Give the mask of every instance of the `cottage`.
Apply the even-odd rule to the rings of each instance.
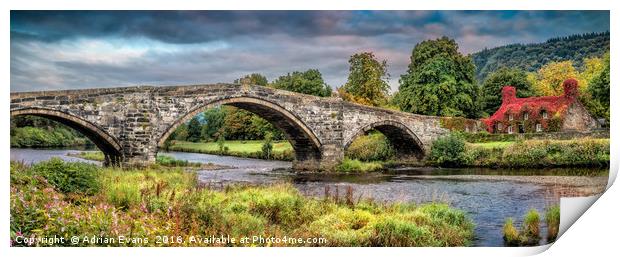
[[[516,89],[511,86],[506,86],[502,88],[502,103],[499,109],[489,118],[482,119],[490,133],[509,133],[507,134],[520,133],[552,132],[565,131],[575,131],[586,132],[601,126],[589,113],[578,98],[578,82],[573,79],[569,79],[563,82],[564,94],[559,96],[551,96],[520,98],[516,98]]]

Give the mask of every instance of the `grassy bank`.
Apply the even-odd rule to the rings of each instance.
[[[212,169],[217,168],[215,164],[209,163],[200,163],[190,162],[186,160],[179,160],[167,155],[163,154],[158,154],[156,158],[156,164],[168,167],[196,167],[207,168]],[[83,152],[69,153],[66,155],[70,156],[80,158],[88,160],[99,161],[104,161],[105,157],[103,153],[99,151],[81,151]]]
[[[420,205],[406,204],[386,204],[363,200],[354,200],[349,189],[345,197],[307,198],[289,184],[265,186],[231,186],[218,190],[199,185],[195,173],[185,172],[180,169],[159,169],[125,170],[106,168],[80,163],[64,163],[59,158],[30,167],[17,163],[11,163],[10,227],[11,245],[21,245],[15,239],[19,236],[32,237],[77,236],[81,239],[77,246],[130,246],[134,245],[165,246],[157,243],[157,236],[175,235],[173,246],[398,246],[468,246],[473,238],[473,224],[463,212],[441,203],[432,203]],[[315,238],[319,239],[297,243],[239,242],[240,238],[246,236],[274,237]],[[92,236],[117,238],[121,236],[149,239],[145,241],[129,243],[111,242],[84,243],[83,238]],[[206,237],[228,235],[237,239],[235,243],[231,242],[208,244],[192,241],[190,236]]]
[[[240,141],[236,140],[231,140],[223,142],[225,143],[220,147],[217,142],[213,142],[199,143],[183,141],[171,141],[168,150],[173,151],[189,152],[211,154],[233,156],[248,158],[257,158],[262,159],[264,158],[262,149],[263,141],[257,140]],[[288,141],[274,141],[270,159],[290,161],[294,159],[294,152],[292,147]]]
[[[600,139],[584,138],[569,140],[529,140],[510,142],[467,143],[460,135],[449,135],[434,142],[427,164],[433,165],[459,167],[508,167],[512,168],[523,167],[604,167],[609,165],[610,157],[610,144],[609,139]]]

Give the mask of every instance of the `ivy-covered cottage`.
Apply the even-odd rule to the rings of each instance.
[[[490,117],[482,120],[487,126],[487,130],[491,133],[509,133],[507,134],[519,133],[552,132],[565,131],[576,131],[585,132],[600,127],[599,123],[592,117],[583,105],[578,98],[578,82],[573,79],[569,79],[563,82],[564,94],[560,96],[551,96],[520,98],[516,98],[516,89],[511,86],[506,86],[502,88],[502,103],[499,109]]]

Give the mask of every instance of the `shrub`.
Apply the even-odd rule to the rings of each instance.
[[[509,246],[516,246],[520,245],[521,241],[521,239],[518,231],[513,224],[513,220],[512,218],[507,218],[503,227],[503,235],[504,243]]]
[[[262,150],[262,152],[263,158],[268,159],[270,159],[272,154],[273,146],[272,137],[273,137],[271,132],[267,132],[264,137],[264,139],[261,150]]]
[[[76,193],[92,195],[99,191],[100,185],[98,178],[98,169],[97,165],[78,162],[65,162],[58,158],[53,158],[48,161],[41,162],[33,166],[32,169],[34,173],[42,176],[53,186],[59,191],[65,193]]]
[[[358,159],[364,161],[368,161],[389,160],[395,156],[395,151],[386,136],[379,132],[372,132],[367,135],[360,136],[353,141],[347,149],[345,154],[347,158],[354,159]]]
[[[547,226],[547,241],[550,242],[554,242],[556,239],[559,231],[560,219],[560,209],[559,205],[554,205],[550,207],[546,211],[545,215],[545,219]]]
[[[450,135],[442,137],[438,139],[432,144],[431,149],[429,160],[434,163],[443,166],[456,166],[461,165],[464,160],[465,142],[462,138],[456,134],[450,134]]]

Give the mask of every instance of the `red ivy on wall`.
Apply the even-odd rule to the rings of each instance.
[[[564,118],[565,112],[572,103],[577,100],[578,92],[578,82],[574,79],[569,79],[563,82],[564,94],[560,96],[551,96],[520,98],[516,98],[516,89],[511,86],[506,86],[502,88],[502,103],[499,109],[490,117],[482,120],[486,125],[489,133],[508,133],[508,126],[513,126],[513,132],[517,132],[521,123],[525,132],[535,132],[535,124],[540,123],[543,131],[559,131],[562,122]],[[523,119],[527,112],[527,120]],[[548,117],[543,117],[545,111]],[[512,120],[509,119],[512,114]]]

